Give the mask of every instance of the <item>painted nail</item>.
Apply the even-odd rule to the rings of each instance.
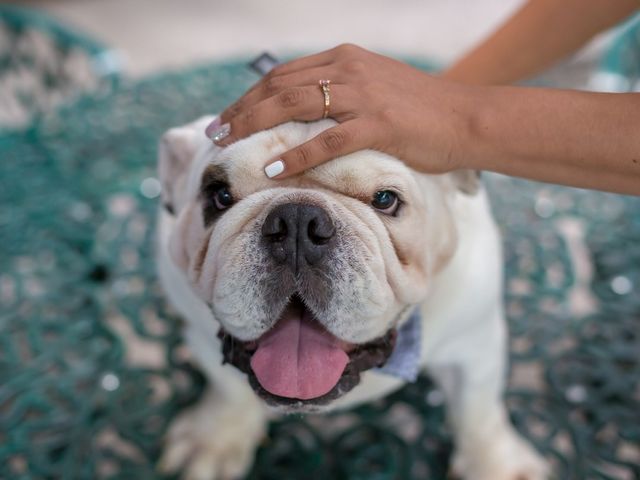
[[[205,135],[209,138],[211,138],[215,131],[219,128],[221,121],[220,117],[218,116],[206,127],[205,131]]]
[[[280,174],[284,171],[284,163],[282,160],[278,160],[274,162],[273,162],[265,167],[264,171],[267,177],[272,178]]]
[[[218,143],[224,139],[230,134],[231,130],[230,125],[229,123],[224,123],[226,124],[221,125],[218,129],[213,132],[210,138],[214,143]]]

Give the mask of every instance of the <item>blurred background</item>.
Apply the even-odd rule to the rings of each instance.
[[[336,0],[294,2],[283,0],[263,2],[255,0],[223,1],[187,0],[178,4],[169,0],[116,1],[27,1],[20,4],[44,10],[91,34],[122,53],[127,72],[136,77],[166,69],[184,67],[199,62],[228,58],[238,55],[254,55],[260,48],[280,55],[323,50],[344,42],[356,43],[366,48],[404,55],[418,55],[444,62],[452,60],[489,32],[520,4],[522,0],[489,0],[478,2],[463,0],[441,1],[402,0],[398,2],[355,0],[344,2]]]
[[[161,478],[155,467],[169,420],[199,397],[205,382],[180,342],[180,320],[166,303],[156,279],[154,260],[154,223],[160,188],[155,169],[157,141],[164,130],[204,114],[221,110],[259,78],[245,64],[266,49],[282,59],[350,42],[409,61],[431,72],[444,67],[493,30],[524,2],[516,0],[297,1],[42,0],[0,4],[0,374],[0,478]],[[516,427],[539,447],[561,479],[640,480],[640,200],[635,198],[484,175],[505,241],[505,302],[510,325],[511,369],[507,402]],[[253,479],[443,479],[446,475],[453,442],[444,420],[443,395],[424,377],[386,400],[322,420],[291,418],[274,423],[249,477]],[[585,48],[531,82],[538,85],[613,91],[640,90],[640,30],[638,17],[594,38]]]

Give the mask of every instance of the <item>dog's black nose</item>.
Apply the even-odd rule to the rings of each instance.
[[[279,263],[288,265],[296,273],[302,268],[309,265],[317,265],[325,256],[331,246],[335,231],[335,227],[330,217],[326,211],[318,206],[299,203],[290,203],[277,206],[267,216],[262,227],[262,235],[273,258]]]

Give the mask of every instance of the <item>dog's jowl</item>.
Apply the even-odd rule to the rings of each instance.
[[[297,412],[321,412],[374,400],[395,390],[425,370],[445,393],[449,419],[457,442],[451,470],[466,480],[535,480],[547,478],[545,462],[511,427],[502,400],[506,361],[506,327],[502,309],[500,240],[485,193],[474,174],[427,175],[416,173],[391,156],[370,149],[347,155],[286,180],[270,180],[262,172],[267,162],[334,124],[331,120],[311,123],[286,123],[220,149],[203,134],[210,117],[168,131],[161,140],[159,164],[163,199],[159,225],[159,261],[161,278],[168,297],[186,321],[185,339],[210,382],[202,401],[173,420],[160,467],[188,478],[239,478],[250,469],[255,450],[264,435],[268,416]]]

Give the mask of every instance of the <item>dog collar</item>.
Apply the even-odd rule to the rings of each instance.
[[[373,370],[393,376],[409,382],[416,382],[419,372],[419,366],[421,351],[421,318],[420,311],[417,307],[406,322],[398,329],[395,348],[387,361],[382,367]]]

